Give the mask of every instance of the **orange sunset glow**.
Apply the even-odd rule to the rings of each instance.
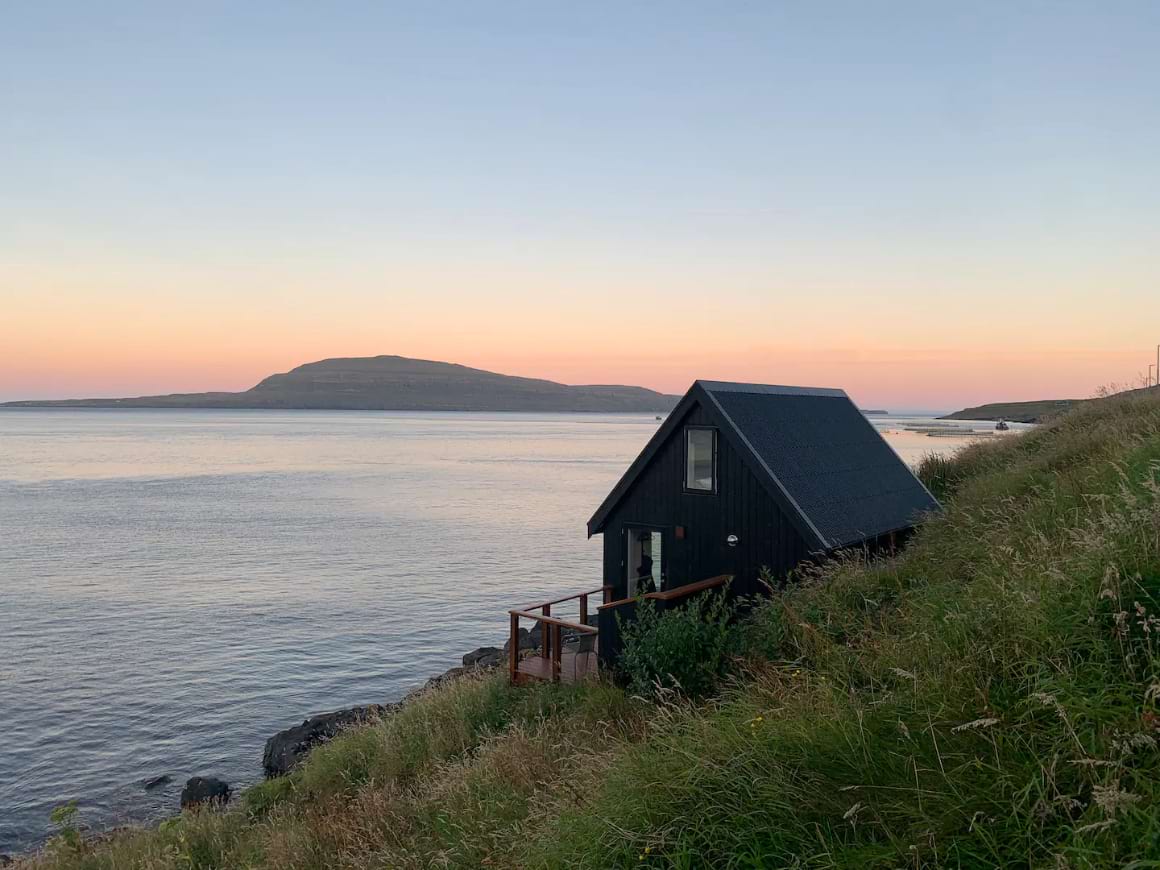
[[[576,383],[630,383],[678,393],[697,377],[842,386],[865,404],[924,409],[1039,396],[1082,397],[1104,384],[1134,382],[1147,359],[1150,325],[1133,317],[1141,298],[1129,290],[1104,294],[1094,314],[1087,306],[1102,295],[1096,277],[1072,276],[1070,297],[1049,291],[1033,278],[997,290],[991,283],[926,290],[919,285],[945,283],[935,269],[888,294],[878,277],[851,291],[833,275],[810,275],[809,263],[790,263],[797,275],[770,263],[763,290],[757,275],[705,295],[714,280],[710,263],[688,274],[638,263],[622,277],[578,272],[567,281],[545,269],[481,271],[472,276],[382,263],[369,274],[297,273],[211,271],[193,264],[144,269],[131,263],[45,269],[31,263],[6,275],[9,295],[16,288],[0,348],[0,398],[102,396],[245,389],[269,374],[324,357],[393,354],[457,362],[502,372]],[[794,288],[812,281],[817,289],[803,298]]]
[[[1155,357],[1160,269],[1154,133],[1148,77],[1127,66],[1134,35],[1104,41],[1082,13],[1044,24],[1011,11],[968,39],[952,30],[892,49],[931,73],[917,78],[881,60],[854,22],[818,21],[801,9],[692,36],[672,21],[670,37],[690,50],[670,55],[644,20],[625,20],[626,43],[606,43],[595,21],[537,16],[503,38],[471,14],[438,33],[407,32],[423,60],[383,58],[368,31],[365,64],[356,74],[337,53],[306,53],[314,24],[267,37],[262,65],[212,39],[195,46],[156,33],[147,15],[105,47],[104,62],[59,66],[51,77],[18,45],[7,56],[14,97],[6,108],[9,183],[0,210],[0,400],[245,389],[268,374],[324,357],[400,354],[576,383],[625,383],[679,393],[697,376],[836,386],[872,406],[941,409],[988,401],[1087,396],[1102,385],[1140,383]],[[176,60],[139,77],[126,59],[168,50]],[[1005,34],[1026,25],[1042,37],[1015,49]]]

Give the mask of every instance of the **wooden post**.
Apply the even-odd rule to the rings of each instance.
[[[581,624],[587,625],[588,615],[587,599],[588,599],[587,593],[580,596],[580,620]]]
[[[552,640],[552,682],[559,682],[561,677],[561,646],[560,637],[561,629],[558,624],[553,623],[550,627]]]
[[[543,658],[550,659],[552,654],[552,635],[548,624],[541,622],[540,625],[541,630],[542,652]],[[551,616],[551,605],[545,604],[542,609],[543,616]]]
[[[510,617],[511,633],[509,663],[509,674],[510,680],[513,685],[517,684],[518,676],[519,644],[519,616],[511,613]]]

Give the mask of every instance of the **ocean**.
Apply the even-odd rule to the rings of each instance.
[[[401,697],[478,645],[503,645],[509,607],[600,586],[600,540],[586,538],[585,522],[659,424],[652,415],[20,409],[0,412],[0,838],[0,853],[32,848],[51,833],[51,808],[75,799],[82,822],[96,829],[173,814],[186,778],[214,774],[238,786],[259,780],[264,739],[314,713]],[[963,445],[971,424],[958,424],[953,437],[932,437],[904,429],[931,419],[883,417],[873,421],[907,462]],[[145,781],[169,775],[169,783],[147,791]]]

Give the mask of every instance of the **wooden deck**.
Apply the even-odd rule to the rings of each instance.
[[[596,674],[598,667],[598,629],[590,624],[589,596],[597,596],[605,603],[609,600],[612,587],[603,586],[596,589],[524,608],[509,611],[510,621],[510,681],[516,685],[534,680],[574,682]],[[520,619],[527,619],[538,623],[541,633],[541,647],[538,653],[527,655],[520,648]],[[566,620],[552,615],[552,606],[574,601],[578,603],[579,621]],[[591,647],[582,653],[578,651],[581,647]]]
[[[567,683],[577,682],[597,674],[598,668],[598,656],[596,651],[588,652],[579,655],[565,646],[560,655],[559,668],[559,681]],[[520,659],[516,669],[516,683],[534,680],[553,681],[553,660],[537,653]]]
[[[606,585],[592,590],[510,611],[509,676],[513,686],[536,681],[575,682],[597,675],[599,666],[600,630],[591,623],[596,620],[588,598],[597,597],[602,603],[596,606],[600,611],[633,603],[638,599],[611,600],[612,586]],[[642,598],[656,600],[662,609],[704,591],[725,586],[732,580],[732,575],[720,575],[661,592],[649,593]],[[539,649],[530,651],[520,647],[520,620],[538,622],[541,636]],[[552,613],[552,607],[577,601],[579,620],[563,619]],[[607,639],[606,653],[618,650],[619,638],[615,635]],[[580,647],[592,647],[583,653],[577,653]]]

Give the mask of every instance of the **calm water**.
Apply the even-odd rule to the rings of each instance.
[[[651,415],[416,414],[356,412],[18,410],[0,413],[0,836],[0,852],[20,850],[45,837],[52,806],[75,798],[85,822],[96,827],[173,813],[183,781],[194,774],[219,775],[238,785],[258,780],[264,738],[308,715],[354,704],[396,699],[476,646],[503,643],[508,607],[600,585],[600,543],[585,537],[585,521],[658,425]],[[954,449],[964,441],[899,431],[904,419],[876,420],[900,454],[913,463],[925,451]],[[147,793],[143,781],[166,773],[171,784]]]

